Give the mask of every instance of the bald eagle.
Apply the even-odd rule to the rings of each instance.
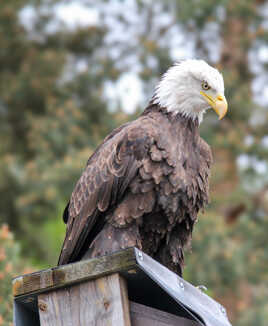
[[[59,259],[59,265],[110,253],[134,245],[176,273],[182,274],[185,247],[191,240],[192,231],[199,211],[207,204],[209,195],[209,177],[212,158],[210,147],[199,135],[199,126],[207,109],[213,108],[221,120],[227,111],[227,104],[224,94],[224,83],[222,75],[217,70],[201,60],[186,60],[172,66],[163,76],[156,89],[153,97],[144,112],[134,121],[125,124],[111,132],[88,160],[87,164],[74,189],[63,215],[64,221],[67,225],[66,235]]]

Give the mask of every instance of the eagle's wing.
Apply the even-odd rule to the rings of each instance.
[[[64,214],[64,219],[67,223],[66,235],[58,263],[60,265],[75,261],[79,256],[81,250],[89,234],[101,213],[109,210],[122,196],[141,165],[141,161],[148,151],[152,142],[152,138],[145,129],[134,124],[127,124],[124,128],[120,128],[115,134],[108,136],[91,157],[72,194],[69,205]]]

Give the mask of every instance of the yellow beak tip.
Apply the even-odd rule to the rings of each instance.
[[[208,102],[218,115],[220,120],[226,115],[228,108],[228,104],[224,95],[218,94],[216,98],[214,98],[211,96],[201,91],[201,95],[205,97],[206,101]]]
[[[221,100],[217,100],[215,103],[215,106],[213,107],[217,114],[218,114],[219,118],[220,121],[226,114],[228,109],[228,105],[226,100],[225,99],[225,98]]]

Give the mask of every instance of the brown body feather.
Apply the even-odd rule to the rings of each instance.
[[[190,242],[193,226],[197,219],[197,214],[208,201],[208,184],[209,172],[212,159],[210,148],[199,136],[198,127],[198,122],[180,115],[172,115],[156,105],[151,104],[139,118],[116,129],[108,136],[91,157],[73,192],[69,203],[64,214],[64,219],[67,224],[66,235],[59,260],[59,264],[64,264],[86,258],[106,254],[119,249],[132,246],[136,246],[174,271],[181,274],[183,265],[183,248]]]

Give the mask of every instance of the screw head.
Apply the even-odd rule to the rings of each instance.
[[[184,290],[184,285],[182,281],[179,281],[179,285],[182,290]]]
[[[221,305],[220,306],[220,311],[225,315],[226,315],[226,311],[224,307]]]
[[[196,287],[202,292],[202,293],[208,290],[206,286],[202,285],[200,285]]]

